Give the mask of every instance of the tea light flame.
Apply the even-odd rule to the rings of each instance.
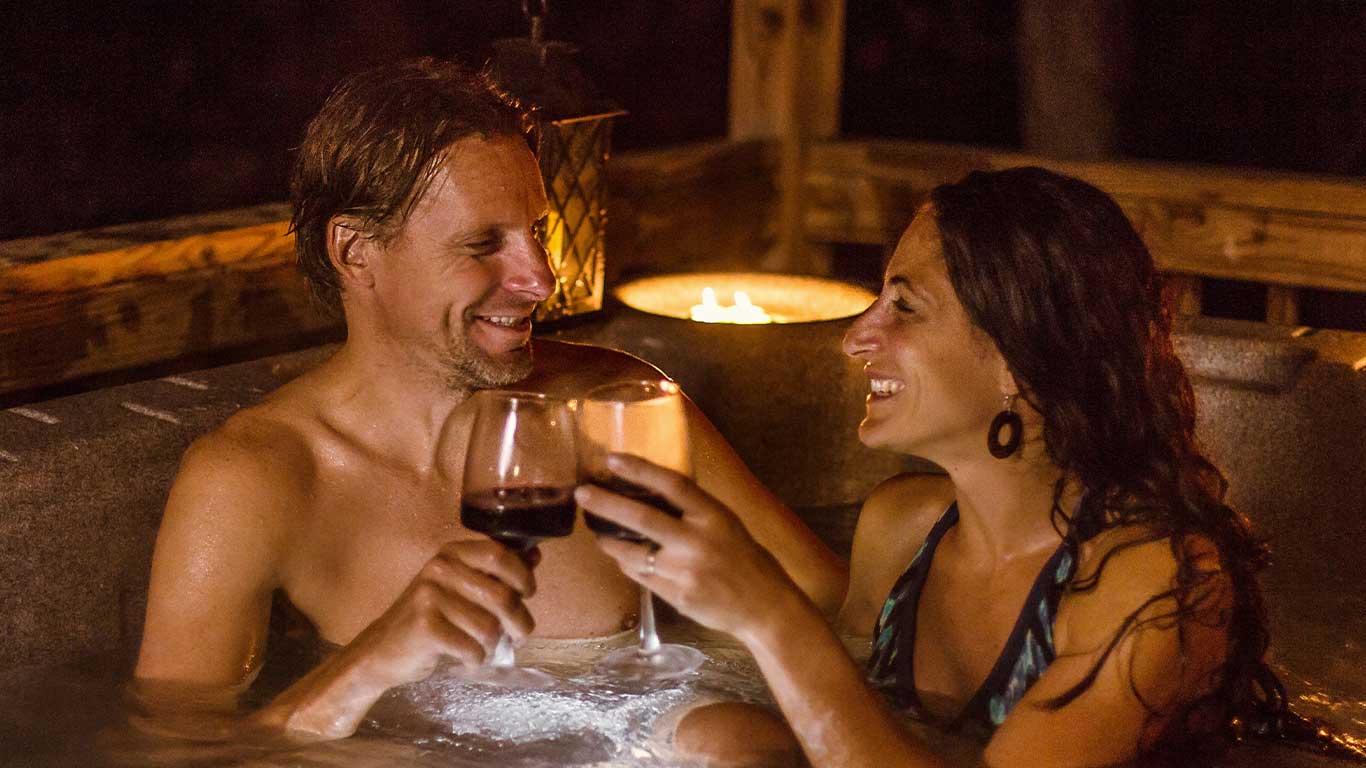
[[[733,291],[733,305],[722,305],[718,302],[715,290],[705,286],[702,290],[702,303],[693,305],[690,310],[690,318],[695,321],[713,323],[752,324],[762,324],[774,322],[772,318],[761,306],[753,304],[747,293],[743,291]]]

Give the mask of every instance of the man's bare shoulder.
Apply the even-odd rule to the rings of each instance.
[[[295,494],[306,491],[306,485],[315,474],[316,437],[323,427],[310,400],[296,381],[273,393],[260,403],[238,411],[216,429],[198,438],[185,453],[176,482],[177,486],[191,485],[190,490],[217,495],[256,497],[255,501],[284,502]]]
[[[563,397],[577,396],[598,385],[631,379],[656,378],[664,375],[658,368],[639,358],[619,350],[587,344],[541,339],[535,339],[533,349],[534,369],[532,375],[519,385],[532,390]]]

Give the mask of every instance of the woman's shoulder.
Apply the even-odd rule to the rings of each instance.
[[[850,563],[850,583],[840,620],[846,631],[861,633],[869,631],[880,605],[910,562],[932,528],[955,497],[953,486],[947,475],[908,473],[889,478],[874,488],[863,504],[855,531]]]
[[[858,525],[859,530],[882,534],[894,534],[897,539],[914,539],[917,547],[954,498],[953,484],[947,475],[924,473],[903,473],[884,480],[872,489],[862,505]]]
[[[1194,534],[1177,536],[1139,524],[1108,527],[1079,546],[1072,584],[1063,601],[1058,620],[1065,625],[1059,635],[1059,646],[1087,647],[1107,640],[1132,616],[1140,621],[1181,611],[1209,625],[1221,625],[1219,616],[1228,610],[1232,594],[1231,580],[1221,565],[1218,547],[1207,537]]]

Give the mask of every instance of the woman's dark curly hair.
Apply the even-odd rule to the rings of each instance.
[[[1054,492],[1053,522],[1071,548],[1102,530],[1129,525],[1145,533],[1107,552],[1094,572],[1067,585],[1074,593],[1094,589],[1109,559],[1119,551],[1151,541],[1168,540],[1179,567],[1173,585],[1130,614],[1084,680],[1046,705],[1058,709],[1082,695],[1126,635],[1147,624],[1176,625],[1184,645],[1188,621],[1206,621],[1213,610],[1228,633],[1225,660],[1203,693],[1174,712],[1149,710],[1168,724],[1149,752],[1192,755],[1228,744],[1229,724],[1257,720],[1256,713],[1284,713],[1284,692],[1263,661],[1269,638],[1257,573],[1267,562],[1267,549],[1243,517],[1223,502],[1227,482],[1196,445],[1194,393],[1170,338],[1171,322],[1162,297],[1162,282],[1148,250],[1115,201],[1092,185],[1039,168],[1020,168],[996,172],[973,172],[957,183],[939,186],[930,195],[949,278],[970,319],[994,341],[1020,386],[1021,394],[1042,416],[1046,453],[1064,473]],[[1217,548],[1220,570],[1233,595],[1218,586],[1220,573],[1199,563],[1187,545],[1192,537],[1203,537]],[[1069,516],[1058,502],[1069,482],[1081,491],[1079,505]],[[1156,604],[1163,616],[1149,616]]]

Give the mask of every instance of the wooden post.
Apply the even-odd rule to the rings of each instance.
[[[1080,160],[1101,159],[1116,154],[1119,147],[1118,106],[1133,65],[1125,0],[1081,0],[1063,3],[1056,0],[1020,0],[1017,39],[1020,67],[1022,131],[1026,151],[1051,157]]]
[[[1299,325],[1299,290],[1291,286],[1273,285],[1267,285],[1266,310],[1266,322],[1275,325]]]
[[[729,129],[731,140],[778,139],[780,150],[779,172],[780,208],[775,246],[762,261],[765,269],[813,273],[829,272],[829,256],[809,246],[805,239],[803,192],[808,141],[834,137],[839,130],[844,32],[844,0],[736,0],[733,7]]]
[[[1173,314],[1183,316],[1197,316],[1201,314],[1202,308],[1202,281],[1200,277],[1195,275],[1175,273],[1170,273],[1165,276],[1165,286],[1164,297]]]

